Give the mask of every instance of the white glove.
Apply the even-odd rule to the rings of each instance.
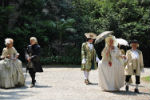
[[[84,59],[86,58],[82,59],[82,64],[85,64],[86,63],[86,59]]]
[[[144,70],[144,67],[141,71],[142,73],[146,72]]]
[[[97,56],[96,58],[96,62],[99,63],[100,61],[100,60]]]
[[[128,66],[125,66],[126,71],[128,68]]]

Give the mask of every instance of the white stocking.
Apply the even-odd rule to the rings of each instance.
[[[89,72],[88,71],[84,71],[84,79],[87,80],[88,80],[89,76]]]
[[[136,89],[138,89],[138,84],[136,84]]]

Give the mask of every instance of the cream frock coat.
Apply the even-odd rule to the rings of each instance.
[[[125,75],[136,75],[140,76],[140,74],[144,67],[143,59],[143,55],[141,51],[139,50],[135,50],[137,51],[139,55],[136,68],[136,73],[134,73],[134,71],[133,66],[134,66],[132,62],[133,61],[132,54],[132,50],[128,50],[126,54],[128,60],[127,61],[126,67],[125,70]]]

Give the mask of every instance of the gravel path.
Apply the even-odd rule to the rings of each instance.
[[[57,68],[55,67],[51,68],[44,68],[44,73],[37,74],[37,79],[36,77],[37,83],[36,87],[32,88],[29,88],[30,84],[30,78],[28,73],[26,81],[26,86],[24,87],[12,89],[0,89],[0,100],[150,100],[150,87],[146,84],[150,84],[150,83],[147,83],[141,82],[140,88],[139,89],[141,93],[139,94],[134,93],[134,86],[133,84],[130,88],[131,91],[127,93],[124,90],[124,86],[123,89],[122,87],[120,92],[106,92],[102,91],[100,87],[98,85],[98,75],[97,71],[92,71],[90,74],[90,79],[92,83],[93,81],[93,85],[90,85],[86,86],[83,82],[83,72],[79,69],[81,68]],[[146,69],[145,73],[143,74],[142,75],[142,76],[146,76],[150,70],[150,69]]]

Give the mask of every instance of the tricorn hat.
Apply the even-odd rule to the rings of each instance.
[[[138,44],[138,48],[139,46],[139,42],[138,41],[134,39],[134,41],[133,39],[130,43],[130,47],[132,44],[133,43],[134,43]]]
[[[139,44],[137,40],[136,41],[135,39],[131,41],[130,44],[132,43],[136,43]]]
[[[87,33],[83,34],[85,35],[87,39],[96,39],[97,35],[95,33],[89,32],[91,33]]]

